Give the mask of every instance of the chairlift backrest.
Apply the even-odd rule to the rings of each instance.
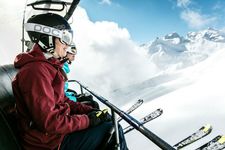
[[[8,111],[15,106],[15,100],[13,95],[11,83],[13,79],[17,72],[13,65],[3,65],[5,66],[0,66],[0,134],[1,132],[0,140],[0,150],[20,150],[21,148],[17,139],[17,135],[15,129],[16,124],[15,123],[16,119],[11,117],[13,117],[12,114],[9,114]]]

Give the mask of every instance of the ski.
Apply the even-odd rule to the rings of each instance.
[[[197,131],[192,134],[186,138],[182,140],[173,146],[175,149],[180,149],[200,139],[211,133],[212,129],[212,126],[208,124],[204,126],[203,126]]]
[[[156,110],[152,112],[146,116],[141,119],[140,118],[141,125],[143,125],[148,122],[151,121],[156,118],[160,116],[163,112],[163,110],[159,108],[159,109]],[[132,126],[128,126],[123,129],[124,130],[124,134],[125,134],[133,130],[134,128]]]
[[[144,101],[142,100],[144,99],[140,99],[130,107],[126,112],[128,114],[129,114],[135,110],[142,105]],[[118,118],[118,122],[120,122],[122,119],[123,118]]]
[[[210,141],[198,148],[195,150],[221,150],[225,148],[225,135],[221,136],[223,135],[219,135],[217,136]]]

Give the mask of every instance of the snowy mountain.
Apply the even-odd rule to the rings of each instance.
[[[209,29],[198,32],[189,32],[187,35],[187,39],[191,41],[196,41],[205,39],[205,40],[217,42],[225,42],[225,34],[223,32],[216,30],[212,28],[207,28]]]
[[[159,96],[175,91],[179,87],[183,87],[188,85],[192,83],[196,80],[193,72],[191,72],[189,77],[182,75],[188,73],[189,68],[194,66],[201,62],[203,62],[225,47],[225,41],[222,40],[225,39],[225,35],[221,32],[215,29],[209,28],[209,29],[197,32],[189,32],[185,38],[181,36],[177,33],[167,34],[165,37],[157,38],[153,41],[146,44],[140,45],[148,52],[148,56],[151,62],[152,62],[158,67],[160,71],[152,77],[142,82],[136,83],[124,88],[116,89],[112,92],[112,99],[118,99],[117,103],[120,104],[124,103],[127,101],[134,101],[139,98],[143,98],[144,97],[149,100],[152,100]],[[144,91],[148,91],[147,95]],[[161,91],[159,92],[155,91]],[[132,97],[132,99],[129,98]]]
[[[225,107],[225,73],[224,69],[225,59],[225,33],[211,28],[196,32],[190,32],[184,37],[175,32],[168,34],[163,37],[159,37],[154,40],[140,46],[147,54],[147,59],[145,59],[145,52],[140,58],[135,52],[137,48],[135,44],[132,40],[128,30],[115,23],[106,21],[100,21],[94,22],[90,20],[86,12],[83,8],[78,7],[73,21],[73,26],[75,30],[75,40],[78,47],[78,54],[75,61],[72,65],[71,70],[70,79],[77,79],[98,93],[103,96],[107,95],[108,89],[115,88],[111,93],[111,97],[107,97],[112,103],[125,110],[130,106],[138,99],[142,98],[145,102],[139,109],[131,114],[136,118],[141,118],[150,112],[158,108],[162,108],[164,113],[160,117],[144,126],[172,145],[179,141],[206,123],[210,123],[213,127],[212,133],[208,136],[184,149],[185,150],[192,150],[210,140],[215,136],[219,134],[225,134],[224,119]],[[0,53],[1,55],[0,64],[11,64],[17,54],[21,52],[21,43],[20,26],[22,23],[18,16],[22,16],[25,2],[15,3],[9,4],[20,10],[20,14],[15,14],[16,11],[10,11],[13,9],[2,9],[5,15],[2,23]],[[125,135],[130,150],[159,150],[159,148],[141,134],[135,130]],[[120,88],[127,79],[126,83],[134,82],[133,84]],[[137,78],[147,79],[137,83]],[[150,72],[155,73],[154,70],[159,71],[153,77]],[[155,66],[149,65],[151,62]],[[127,124],[122,121],[122,125]],[[0,6],[4,7],[4,4]]]
[[[123,63],[117,63],[115,68],[107,64],[110,74],[105,74],[102,78],[91,78],[93,83],[97,87],[91,87],[91,84],[85,84],[98,93],[123,110],[125,110],[139,99],[143,99],[145,103],[131,115],[137,118],[141,118],[152,111],[162,107],[164,113],[160,117],[144,126],[172,145],[179,141],[202,126],[208,123],[213,126],[213,130],[211,134],[183,150],[192,150],[212,139],[216,134],[225,134],[224,121],[224,116],[225,112],[224,108],[225,102],[224,98],[225,80],[225,72],[223,68],[225,63],[225,43],[222,39],[225,37],[223,33],[209,28],[209,29],[197,32],[189,32],[185,38],[176,33],[169,34],[163,37],[157,38],[153,41],[141,46],[145,53],[146,52],[149,63],[154,63],[158,68],[159,72],[143,81],[137,83],[134,73],[141,74],[146,72],[139,72],[138,67],[145,67],[143,71],[150,72],[152,68],[148,68],[140,62],[132,63],[132,65],[126,65]],[[137,131],[133,131],[125,135],[130,149],[131,150],[147,149],[152,150],[159,150],[159,148]],[[106,81],[114,79],[112,83],[124,82],[124,78],[134,78],[133,83],[128,86],[120,87],[117,83],[117,88],[110,92],[109,97],[103,90],[98,87],[107,83]],[[130,71],[134,71],[128,73],[130,77],[124,76],[128,74],[118,74],[118,68],[124,66]],[[123,58],[120,52],[119,57],[106,60],[111,63],[115,62],[120,62],[119,58]],[[114,55],[119,53],[119,51],[110,53],[110,59]],[[126,127],[126,123],[122,121],[121,123],[123,127]],[[136,54],[128,58],[137,58]],[[98,84],[95,83],[99,79],[100,83]],[[130,49],[130,46],[123,49]],[[126,59],[127,63],[131,59]],[[112,73],[114,78],[110,77]],[[139,66],[134,65],[140,63]]]
[[[155,39],[153,42],[143,45],[148,51],[149,59],[164,70],[152,78],[142,82],[134,84],[124,88],[114,90],[113,92],[112,99],[117,99],[113,102],[119,106],[126,105],[122,108],[125,110],[135,101],[140,98],[144,99],[144,103],[137,111],[132,114],[135,118],[142,118],[143,116],[158,108],[162,108],[164,112],[162,116],[147,124],[146,127],[172,145],[179,141],[202,126],[209,123],[213,126],[213,130],[211,134],[195,143],[183,149],[186,150],[191,150],[196,148],[215,137],[217,134],[225,134],[224,122],[225,106],[224,94],[225,84],[225,73],[224,69],[225,59],[225,47],[224,34],[219,31],[209,28],[209,29],[197,32],[189,32],[185,38],[180,36],[176,33],[169,34],[164,37]],[[131,150],[143,149],[158,150],[160,149],[142,135],[136,131],[132,131],[126,135],[127,140]]]
[[[223,89],[225,88],[225,78],[224,80],[225,71],[223,71],[223,67],[225,62],[225,49],[220,49],[222,50],[215,53],[215,54],[206,60],[196,65],[183,70],[181,73],[183,79],[195,81],[188,85],[182,88],[175,86],[181,83],[180,78],[172,82],[163,88],[171,89],[169,88],[177,88],[176,91],[171,92],[166,94],[164,93],[162,94],[160,89],[154,91],[156,96],[158,93],[158,97],[153,100],[155,101],[148,101],[147,95],[151,95],[153,93],[150,91],[143,91],[142,95],[146,95],[146,97],[142,97],[145,101],[145,102],[138,111],[133,114],[136,118],[141,118],[143,114],[147,114],[157,108],[162,108],[164,112],[161,117],[147,124],[146,127],[150,130],[158,135],[170,144],[172,145],[174,144],[207,123],[211,124],[213,127],[212,133],[208,136],[191,145],[183,150],[192,150],[215,137],[216,135],[225,133],[224,122],[224,116],[225,112],[224,108],[225,102],[224,98],[225,96]],[[156,146],[147,140],[141,134],[136,131],[134,131],[126,135],[128,141],[131,147],[131,150],[144,149],[142,148],[148,147],[148,149],[159,150]],[[136,141],[134,145],[133,143],[134,139]],[[141,90],[137,88],[136,91]],[[163,82],[164,84],[165,78]]]
[[[175,32],[170,34],[165,35],[164,37],[158,38],[146,44],[141,45],[148,51],[148,53],[151,61],[155,63],[159,68],[164,70],[167,69],[174,70],[178,69],[182,69],[200,62],[204,60],[209,57],[212,53],[225,46],[225,34],[217,30],[211,28],[207,28],[209,29],[197,32],[190,32],[184,37],[180,36],[179,34]]]
[[[191,150],[196,148],[207,142],[219,134],[225,134],[225,130],[224,126],[225,102],[224,98],[225,96],[223,89],[225,89],[225,73],[224,69],[225,59],[225,47],[224,34],[214,29],[209,29],[201,31],[188,33],[186,38],[180,36],[176,33],[169,34],[164,37],[155,39],[153,42],[143,45],[148,51],[149,58],[159,67],[166,69],[148,80],[119,89],[113,91],[113,99],[117,98],[116,104],[120,106],[126,104],[123,108],[125,110],[135,101],[140,98],[144,99],[144,104],[132,115],[136,118],[142,118],[143,116],[158,108],[162,108],[164,112],[162,116],[151,122],[145,125],[148,129],[162,138],[167,142],[172,145],[184,138],[198,129],[202,126],[209,123],[213,126],[213,130],[211,134],[195,143],[183,149],[186,150]],[[137,131],[132,131],[131,133],[125,134],[131,150],[144,149],[158,150],[160,149]]]

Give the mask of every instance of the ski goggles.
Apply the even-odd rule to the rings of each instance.
[[[73,40],[73,34],[72,30],[59,30],[59,29],[48,26],[43,25],[34,23],[27,23],[23,26],[25,26],[26,31],[30,31],[44,34],[52,36],[59,38],[62,43],[70,46],[72,44]]]
[[[77,49],[74,43],[72,45],[67,48],[67,53],[69,53],[75,55],[77,54]]]
[[[60,31],[62,32],[60,40],[61,42],[62,43],[70,46],[71,45],[72,45],[73,38],[73,34],[72,31],[64,30]]]

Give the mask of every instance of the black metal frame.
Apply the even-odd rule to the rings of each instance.
[[[80,86],[81,91],[83,94],[83,89],[85,89],[87,91],[100,101],[107,106],[114,112],[117,114],[129,124],[134,127],[134,128],[140,132],[145,136],[159,147],[164,150],[175,150],[175,148],[174,148],[162,139],[152,132],[146,128],[137,120],[130,115],[121,110],[117,107],[108,101],[108,100],[101,96],[90,90],[85,86],[78,81],[76,80],[68,80],[68,82],[75,82],[79,84]]]
[[[37,1],[26,5],[29,6],[33,6],[31,7],[36,10],[40,10],[55,11],[60,11],[64,10],[65,6],[67,5],[71,5],[72,3],[65,2],[61,1],[52,1],[47,0],[43,1]],[[62,8],[61,9],[57,9],[45,8],[40,8],[36,6],[41,5],[42,4],[51,4],[49,5],[54,4],[58,4],[62,6]]]

